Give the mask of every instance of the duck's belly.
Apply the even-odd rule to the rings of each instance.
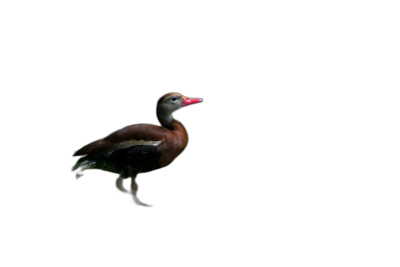
[[[116,163],[122,170],[127,175],[131,175],[139,173],[148,172],[160,168],[159,160],[160,162],[161,153],[156,146],[138,145],[127,148],[115,151],[110,155],[110,159]]]

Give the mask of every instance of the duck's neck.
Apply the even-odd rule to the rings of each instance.
[[[163,127],[165,127],[173,131],[177,132],[181,132],[185,135],[187,135],[186,131],[182,123],[177,120],[174,119],[172,115],[173,114],[163,114],[159,112],[157,112],[157,115],[158,119]]]
[[[157,110],[157,115],[158,119],[162,126],[163,126],[167,128],[172,130],[175,120],[172,115],[173,114],[164,114],[158,111]]]

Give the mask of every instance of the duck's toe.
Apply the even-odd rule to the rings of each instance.
[[[141,201],[140,201],[138,197],[134,195],[133,198],[136,204],[137,204],[142,206],[151,207],[151,205],[144,203]]]

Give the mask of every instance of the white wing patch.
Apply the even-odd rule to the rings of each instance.
[[[131,141],[127,141],[116,144],[113,146],[111,148],[108,152],[108,154],[110,154],[115,151],[121,149],[125,149],[133,146],[142,145],[153,146],[157,146],[162,143],[160,142],[162,141],[155,141],[133,140],[129,140]]]

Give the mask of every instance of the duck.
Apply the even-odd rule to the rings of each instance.
[[[112,133],[106,137],[90,143],[84,146],[75,152],[72,156],[81,156],[71,170],[75,171],[81,169],[76,173],[76,178],[83,176],[82,172],[88,169],[97,169],[119,174],[119,176],[116,180],[116,187],[122,192],[131,194],[136,204],[143,206],[151,206],[141,201],[137,197],[138,187],[136,180],[138,174],[153,171],[167,166],[173,162],[184,150],[188,143],[188,135],[186,129],[180,121],[174,119],[172,113],[184,107],[197,103],[203,102],[203,98],[194,98],[186,97],[179,93],[167,93],[160,98],[157,103],[156,113],[161,126],[149,124],[136,124],[125,127]],[[123,185],[123,180],[131,178],[131,186],[130,191],[126,190]]]

